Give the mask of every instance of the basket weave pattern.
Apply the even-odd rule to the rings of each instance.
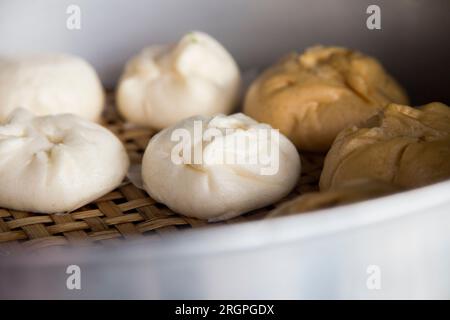
[[[261,219],[277,205],[301,193],[317,190],[317,184],[322,167],[323,155],[302,155],[302,177],[298,186],[290,195],[278,203],[223,222],[208,223],[207,221],[182,216],[173,212],[165,206],[156,202],[144,191],[138,188],[127,179],[117,189],[89,204],[73,212],[47,215],[11,210],[4,208],[0,208],[0,256],[4,256],[14,252],[26,250],[33,250],[57,246],[104,245],[117,245],[128,239],[143,237],[149,237],[164,238],[165,235],[188,228],[194,228],[233,223]],[[149,140],[155,132],[149,129],[137,128],[124,123],[117,113],[110,96],[109,102],[104,115],[103,124],[118,136],[125,146],[129,156],[131,164],[139,164],[145,149]]]

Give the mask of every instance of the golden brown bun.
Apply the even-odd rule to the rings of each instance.
[[[246,96],[244,106],[244,112],[258,121],[267,123],[278,129],[285,135],[301,150],[314,151],[327,151],[338,133],[347,126],[361,122],[373,115],[389,103],[394,102],[404,104],[408,104],[408,99],[404,91],[393,78],[389,76],[377,60],[361,53],[338,47],[323,47],[319,46],[308,49],[301,55],[291,54],[275,65],[266,70],[251,86]]]
[[[396,186],[381,181],[373,180],[363,179],[349,181],[338,189],[334,190],[329,190],[325,192],[312,192],[301,195],[275,209],[269,213],[267,217],[269,218],[305,212],[342,205],[370,199],[379,197],[395,193],[402,190]]]
[[[349,180],[364,178],[377,179],[406,188],[412,188],[426,185],[450,178],[450,108],[440,103],[432,103],[416,109],[406,106],[391,104],[378,114],[359,127],[354,126],[344,130],[339,134],[326,157],[320,180],[320,187],[321,191],[338,188]]]

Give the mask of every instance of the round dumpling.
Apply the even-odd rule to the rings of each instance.
[[[153,199],[166,205],[174,211],[187,216],[212,220],[224,220],[270,204],[286,196],[296,184],[300,173],[300,157],[294,145],[276,130],[265,124],[261,124],[242,114],[235,114],[230,116],[218,115],[213,117],[199,116],[189,118],[160,132],[151,139],[145,151],[142,166],[142,175],[145,189]]]
[[[319,46],[310,48],[300,55],[296,54],[291,54],[267,70],[253,82],[246,96],[244,108],[244,112],[258,121],[267,123],[278,129],[289,138],[301,150],[317,152],[323,152],[328,150],[338,133],[347,126],[361,122],[373,115],[389,103],[393,102],[403,104],[409,103],[407,97],[403,90],[391,76],[389,76],[377,60],[361,53],[338,47],[325,47]]]
[[[157,45],[146,48],[139,54],[128,62],[118,85],[117,98],[118,107],[121,114],[130,122],[159,130],[172,125],[183,119],[196,115],[213,115],[219,113],[231,113],[238,97],[240,85],[240,73],[238,67],[232,57],[221,44],[207,34],[199,32],[193,32],[184,36],[175,46]]]
[[[122,144],[114,134],[100,125],[69,114],[49,116],[34,117],[31,113],[23,109],[18,109],[12,115],[11,119],[6,123],[0,126],[0,207],[42,213],[51,213],[71,211],[80,207],[111,191],[121,183],[128,169],[129,160]]]
[[[450,178],[450,108],[440,103],[431,103],[416,109],[407,106],[392,104],[361,126],[355,126],[345,129],[339,134],[326,157],[320,180],[320,187],[321,191],[338,188],[348,181],[365,178],[381,180],[405,188],[413,188],[430,184]]]
[[[75,114],[90,121],[98,121],[102,112],[104,104],[104,90],[94,68],[81,58],[64,54],[42,54],[12,58],[0,58],[0,123],[6,121],[14,110],[18,108],[24,108],[39,116],[67,113]]]

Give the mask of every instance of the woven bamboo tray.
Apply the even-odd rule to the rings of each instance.
[[[316,154],[302,154],[302,177],[298,185],[290,195],[281,201],[268,207],[250,212],[239,217],[223,222],[208,223],[207,221],[182,216],[173,212],[165,206],[156,202],[144,191],[135,186],[126,178],[119,188],[89,204],[71,213],[45,215],[0,208],[0,256],[5,256],[15,252],[35,250],[51,247],[98,245],[118,245],[130,239],[146,237],[164,238],[165,235],[191,228],[209,227],[224,224],[232,224],[263,218],[275,207],[285,201],[305,192],[316,191],[319,177],[322,169],[323,156]],[[125,146],[129,156],[131,164],[140,164],[143,153],[149,140],[155,132],[149,129],[132,127],[121,119],[117,114],[112,95],[108,95],[107,105],[103,118],[103,124],[118,136]]]

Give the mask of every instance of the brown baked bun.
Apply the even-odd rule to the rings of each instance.
[[[306,50],[302,55],[290,54],[279,62],[265,71],[262,75],[253,82],[247,93],[244,104],[244,112],[258,121],[267,123],[278,129],[285,135],[301,150],[322,152],[328,150],[338,133],[347,126],[361,122],[373,115],[389,103],[394,102],[402,104],[408,104],[408,98],[404,91],[394,79],[388,74],[377,60],[358,52],[339,47],[327,47],[317,46]]]
[[[324,166],[319,183],[321,191],[338,188],[348,181],[361,178],[378,179],[405,188],[412,188],[426,185],[450,178],[450,108],[440,103],[431,103],[422,107],[416,108],[395,104],[391,104],[378,114],[359,127],[355,126],[343,130],[337,137],[325,159]]]

